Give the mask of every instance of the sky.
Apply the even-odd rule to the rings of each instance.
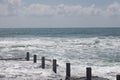
[[[120,27],[120,0],[0,0],[0,28],[66,28],[71,27],[69,28],[80,27]]]

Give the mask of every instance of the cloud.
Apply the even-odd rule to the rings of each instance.
[[[5,16],[9,15],[9,11],[8,11],[7,7],[2,4],[0,4],[0,15]]]
[[[39,16],[74,16],[89,15],[98,15],[103,11],[99,8],[97,8],[93,5],[92,5],[89,7],[83,7],[79,5],[67,5],[61,4],[54,6],[47,5],[43,4],[31,4],[31,5],[27,7],[23,7],[23,8],[17,10],[18,14],[27,15],[31,16],[29,15]]]
[[[0,4],[0,16],[6,16],[15,15],[19,15],[15,13],[18,11],[16,10],[20,10],[22,7],[22,1],[20,0],[2,0]]]
[[[107,9],[107,13],[109,13],[109,15],[120,15],[120,3],[114,2],[113,4],[109,5]]]
[[[3,2],[3,3],[12,5],[16,6],[20,6],[22,2],[21,0],[2,0]]]
[[[55,11],[52,7],[47,5],[41,4],[34,4],[30,5],[29,7],[27,7],[24,9],[25,13],[25,14],[29,15],[33,15],[42,16],[53,15]]]
[[[0,4],[0,15],[8,16],[10,15],[25,16],[84,16],[82,15],[87,16],[91,16],[95,15],[104,16],[109,16],[120,15],[120,3],[115,2],[109,5],[105,8],[104,9],[97,7],[94,5],[89,6],[85,7],[84,7],[80,5],[69,5],[61,4],[52,6],[50,5],[42,4],[38,3],[34,4],[29,4],[28,6],[22,5],[23,1],[24,0],[3,0],[3,2],[4,3]],[[5,5],[2,5],[3,4]]]

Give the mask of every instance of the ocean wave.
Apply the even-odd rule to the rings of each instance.
[[[109,72],[106,71],[99,72],[97,72],[101,74],[101,76],[106,75],[107,77],[111,77],[112,79],[115,77],[110,69],[111,69],[114,68],[115,69],[113,69],[114,73],[118,73],[115,68],[120,64],[118,64],[120,61],[119,56],[120,58],[120,53],[119,55],[120,49],[120,38],[118,37],[103,37],[105,38],[98,37],[80,38],[72,38],[50,37],[39,37],[35,38],[0,38],[0,58],[5,58],[20,57],[25,58],[25,56],[26,52],[30,52],[32,58],[32,55],[37,54],[39,59],[42,55],[43,56],[53,59],[54,58],[59,59],[57,60],[63,64],[67,63],[65,62],[70,62],[76,66],[73,67],[77,68],[77,66],[82,67],[81,70],[83,67],[81,66],[90,66],[97,67],[99,71],[102,69],[104,70],[103,67],[107,69]],[[80,74],[82,73],[77,73]]]

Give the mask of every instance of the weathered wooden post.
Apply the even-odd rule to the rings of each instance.
[[[37,55],[34,55],[33,58],[33,62],[36,63],[37,63]]]
[[[85,80],[92,80],[92,71],[91,67],[87,67],[86,70],[86,77],[87,79]]]
[[[57,63],[56,59],[53,59],[53,70],[56,74],[57,72]]]
[[[42,57],[42,67],[44,70],[45,66],[45,57]]]
[[[71,75],[70,64],[71,63],[66,63],[66,80],[70,80]]]
[[[30,53],[28,51],[26,54],[26,60],[29,61],[30,59]]]
[[[120,80],[120,75],[117,75],[116,78],[116,80]]]

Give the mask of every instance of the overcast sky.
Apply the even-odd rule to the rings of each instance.
[[[120,0],[0,0],[0,28],[4,28],[6,27],[13,28],[11,27],[22,28],[28,27],[32,28],[37,27],[43,28],[58,27],[97,27],[120,27]]]

